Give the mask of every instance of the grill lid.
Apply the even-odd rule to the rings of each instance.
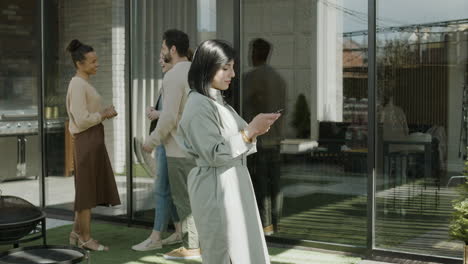
[[[17,223],[34,219],[38,218],[42,215],[42,211],[34,205],[23,199],[15,196],[5,196],[1,195],[1,190],[0,192],[0,225],[8,224]]]

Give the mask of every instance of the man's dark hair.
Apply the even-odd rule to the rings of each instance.
[[[265,40],[261,38],[257,38],[252,41],[252,47],[254,54],[255,58],[262,61],[266,61],[270,53],[271,48],[271,44]]]
[[[231,45],[225,41],[221,40],[207,40],[200,44],[200,45],[195,52],[191,66],[188,75],[188,80],[190,88],[210,98],[209,89],[216,73],[219,69],[231,61],[235,59],[235,52]]]
[[[180,57],[187,57],[188,55],[189,43],[189,39],[187,34],[179,30],[175,29],[171,29],[166,31],[165,31],[163,35],[163,40],[165,40],[166,46],[170,49],[174,46],[176,47],[177,53],[178,53]]]
[[[68,44],[67,51],[70,52],[74,66],[77,68],[77,63],[86,60],[85,55],[90,52],[94,51],[94,50],[91,46],[81,43],[79,40],[75,39]]]

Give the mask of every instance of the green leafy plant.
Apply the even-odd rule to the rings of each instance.
[[[300,94],[297,99],[293,115],[292,125],[296,130],[296,136],[299,138],[309,138],[310,136],[310,112],[308,104],[306,98],[304,94]]]
[[[468,179],[464,184],[460,185],[457,190],[460,196],[459,198],[453,201],[453,206],[454,210],[451,222],[449,226],[449,235],[454,239],[462,241],[466,244],[468,244]],[[468,157],[465,163],[464,175],[468,176]]]

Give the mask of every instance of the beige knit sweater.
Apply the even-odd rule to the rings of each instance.
[[[190,88],[188,84],[188,73],[191,63],[186,61],[175,63],[172,69],[167,72],[163,78],[162,103],[162,111],[156,127],[149,137],[146,138],[145,143],[153,147],[163,144],[166,150],[166,155],[169,157],[177,157],[183,158],[187,157],[175,140],[178,124],[181,118]]]
[[[93,86],[87,81],[80,77],[75,76],[71,80],[69,84],[66,99],[67,112],[69,117],[69,130],[71,134],[76,134],[85,131],[85,130],[102,122],[101,116],[99,112],[101,109],[101,97]]]

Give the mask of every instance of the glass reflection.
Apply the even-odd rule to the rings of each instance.
[[[274,231],[278,231],[278,223],[281,216],[283,199],[280,188],[280,173],[281,169],[280,154],[280,144],[282,139],[284,139],[284,119],[280,118],[265,136],[264,135],[257,140],[257,155],[252,155],[248,157],[248,165],[251,176],[263,227],[267,234],[271,234]],[[286,105],[286,83],[282,76],[271,66],[267,63],[272,47],[270,43],[263,39],[258,38],[251,41],[249,46],[252,69],[245,74],[243,83],[244,95],[244,119],[251,120],[259,113],[284,112]],[[305,120],[297,120],[297,126],[304,126],[308,128],[310,123]],[[306,133],[302,132],[303,136],[308,137]]]
[[[0,7],[2,11],[0,33],[0,147],[0,195],[10,195],[20,197],[37,206],[39,205],[39,184],[37,180],[40,173],[41,158],[38,154],[39,147],[38,126],[38,88],[40,84],[40,26],[37,22],[40,17],[40,6],[38,1],[8,1],[1,2]],[[26,193],[25,189],[34,191]]]
[[[132,117],[132,132],[136,140],[146,138],[151,128],[151,121],[147,119],[146,110],[148,106],[155,106],[162,86],[163,72],[161,67],[158,63],[159,59],[163,33],[169,29],[179,29],[189,35],[190,47],[194,50],[200,42],[209,39],[218,38],[233,42],[233,30],[234,26],[232,22],[234,2],[227,0],[206,0],[188,1],[184,0],[158,1],[143,0],[131,2],[134,14],[131,23],[133,29],[132,42],[132,63],[131,76],[133,84],[131,97],[133,106],[131,111]],[[134,206],[135,210],[134,215],[136,220],[152,223],[155,215],[154,209],[155,205],[155,184],[158,176],[149,169],[145,169],[145,162],[137,155],[133,155],[134,177],[133,182]],[[155,161],[148,160],[148,164]],[[177,19],[182,17],[185,19]]]
[[[367,1],[311,1],[305,0],[279,2],[255,1],[243,1],[242,20],[244,25],[241,31],[243,49],[241,61],[244,75],[242,79],[242,111],[247,122],[259,112],[272,112],[285,108],[280,122],[271,127],[270,134],[257,142],[258,151],[248,162],[265,233],[277,237],[345,244],[357,246],[366,246],[367,122],[367,39],[365,35],[357,35],[352,32],[360,30],[367,33]]]
[[[66,1],[44,1],[44,56],[45,60],[44,69],[44,119],[45,143],[44,148],[46,160],[46,206],[50,208],[67,210],[72,211],[75,196],[74,185],[74,160],[73,156],[74,142],[73,138],[69,132],[65,101],[68,84],[76,70],[71,62],[70,55],[66,50],[66,46],[73,39],[77,39],[91,45],[99,56],[99,74],[91,78],[90,82],[102,97],[102,106],[114,105],[119,115],[113,119],[103,123],[105,136],[106,146],[114,173],[122,205],[110,208],[100,207],[93,209],[93,213],[98,214],[117,216],[126,216],[126,169],[125,165],[127,140],[125,131],[126,103],[126,83],[127,74],[125,70],[125,13],[123,0],[118,0],[104,3],[84,5],[80,2]]]
[[[461,182],[457,176],[462,174],[466,142],[463,106],[467,80],[467,39],[468,20],[465,12],[461,11],[468,8],[466,1],[453,0],[442,3],[438,1],[412,1],[408,3],[399,1],[378,1],[377,68],[377,107],[378,111],[377,130],[378,143],[377,148],[378,158],[377,191],[375,195],[377,204],[375,245],[379,248],[416,253],[452,257],[461,257],[461,244],[456,241],[449,241],[448,232],[448,224],[452,211],[451,202],[455,197],[454,187]],[[401,9],[401,5],[406,5],[405,10]]]

